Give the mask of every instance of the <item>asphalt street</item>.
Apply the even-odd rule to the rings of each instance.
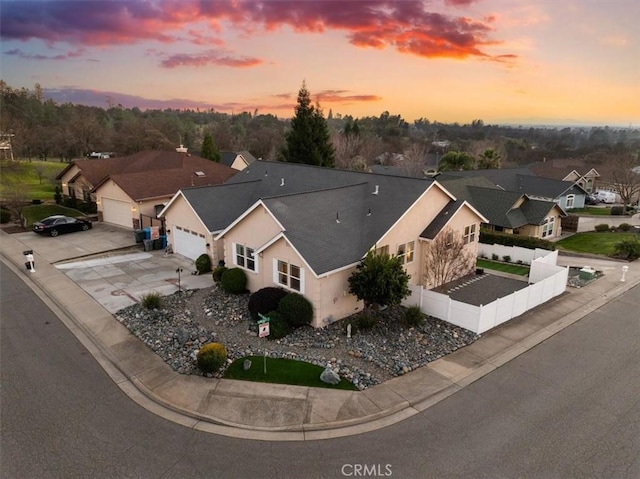
[[[2,478],[253,478],[322,478],[367,476],[409,478],[463,478],[476,477],[505,478],[640,478],[640,318],[640,286],[635,288],[527,352],[417,416],[375,432],[325,441],[271,442],[242,440],[205,433],[169,422],[140,407],[117,387],[88,351],[36,295],[5,264],[0,264],[1,443],[0,468]]]

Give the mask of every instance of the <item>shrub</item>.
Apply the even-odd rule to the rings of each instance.
[[[298,293],[289,293],[280,300],[277,310],[285,321],[291,326],[295,328],[310,324],[313,318],[313,308],[310,302],[305,297]]]
[[[625,208],[622,206],[612,206],[611,209],[610,214],[613,215],[623,215],[624,213]]]
[[[228,269],[224,266],[219,266],[214,269],[212,274],[213,280],[214,282],[219,283],[221,282],[223,274]]]
[[[3,208],[1,209],[0,210],[0,223],[4,224],[9,222],[11,219],[11,211],[7,209]]]
[[[160,294],[156,292],[151,292],[142,296],[141,301],[141,305],[146,309],[160,309],[162,305],[162,298]]]
[[[292,328],[288,322],[282,317],[278,311],[270,311],[267,315],[270,319],[269,323],[270,333],[266,338],[273,340],[280,339],[288,335],[292,330]]]
[[[631,230],[631,225],[628,223],[623,223],[619,225],[618,228],[620,231],[627,232]]]
[[[213,373],[219,370],[224,364],[227,358],[227,354],[225,346],[220,343],[207,343],[197,352],[197,365],[200,370],[205,373]]]
[[[195,267],[199,274],[203,274],[207,273],[211,271],[211,260],[208,254],[204,253],[199,256],[195,261]]]
[[[503,261],[505,262],[509,262],[511,261],[511,257],[508,255],[504,255],[503,257]]]
[[[406,326],[411,327],[418,327],[424,323],[424,317],[421,310],[419,306],[415,305],[406,308],[403,320]]]
[[[523,261],[521,260],[517,260],[517,262],[515,262],[519,265],[522,265],[523,263]]]
[[[245,292],[246,288],[247,278],[245,273],[242,269],[238,268],[231,268],[224,271],[221,277],[221,285],[223,289],[227,292],[231,294],[241,294]]]
[[[370,330],[376,325],[378,320],[376,316],[367,310],[364,310],[358,314],[355,319],[353,325],[355,325],[357,331],[366,330]]]
[[[610,230],[610,226],[607,224],[599,224],[595,226],[595,231],[598,232],[607,232]]]
[[[278,305],[281,299],[285,297],[288,293],[287,291],[282,288],[276,287],[265,287],[251,294],[248,304],[248,308],[252,318],[254,321],[258,321],[258,313],[263,314],[263,315],[278,309]]]
[[[632,261],[640,258],[640,240],[634,239],[629,239],[621,241],[615,244],[614,248],[617,256]]]
[[[494,253],[493,255],[492,253],[492,260],[496,261],[499,260],[499,256],[498,255]]]
[[[479,239],[480,242],[486,244],[500,244],[506,246],[519,246],[530,249],[540,248],[553,251],[556,247],[555,243],[543,239],[524,236],[491,231],[485,229],[481,229]]]
[[[60,186],[55,186],[54,200],[56,204],[60,205],[63,201],[63,198]]]

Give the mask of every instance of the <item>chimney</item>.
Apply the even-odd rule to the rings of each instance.
[[[180,153],[187,153],[188,148],[184,147],[183,144],[180,144],[180,147],[176,148],[176,151]]]
[[[379,191],[379,185],[375,185],[375,190],[372,194],[374,195],[378,195]]]

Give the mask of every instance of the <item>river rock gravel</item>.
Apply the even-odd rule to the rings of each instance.
[[[387,308],[376,325],[370,329],[358,332],[354,326],[352,337],[347,337],[346,325],[351,322],[355,326],[355,317],[346,318],[320,329],[309,327],[299,328],[286,337],[278,340],[259,338],[255,332],[250,330],[250,317],[247,306],[249,295],[229,295],[214,285],[210,288],[183,291],[162,298],[162,309],[148,310],[139,303],[116,312],[117,319],[176,371],[183,374],[201,374],[196,365],[196,355],[201,346],[209,342],[221,342],[227,349],[228,363],[249,355],[260,356],[266,353],[271,357],[298,359],[333,369],[352,382],[361,390],[409,372],[475,341],[479,336],[469,331],[428,316],[421,326],[410,328],[401,324],[405,308],[399,306]],[[221,378],[224,369],[215,375]]]

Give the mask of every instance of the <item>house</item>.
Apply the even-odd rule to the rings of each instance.
[[[599,172],[594,168],[590,168],[586,166],[583,160],[551,160],[536,163],[529,165],[528,168],[532,173],[538,176],[571,182],[578,185],[589,194],[594,193],[598,188],[596,183],[601,176]]]
[[[482,176],[488,179],[496,186],[504,190],[526,194],[529,198],[555,202],[564,210],[584,207],[587,194],[586,190],[574,182],[536,176],[527,168],[506,168],[503,169],[471,170],[442,173],[448,177],[461,177]]]
[[[220,151],[221,159],[221,163],[227,166],[235,169],[240,171],[244,169],[251,164],[257,160],[252,154],[247,151],[231,152],[233,151]]]
[[[303,294],[314,306],[314,326],[319,327],[352,314],[364,306],[349,293],[348,278],[369,250],[378,250],[401,256],[413,284],[423,284],[423,249],[446,227],[467,235],[467,247],[476,252],[480,223],[488,220],[465,201],[459,201],[437,182],[432,180],[331,169],[298,164],[258,160],[222,185],[183,189],[176,194],[160,214],[166,221],[168,238],[175,252],[193,258],[207,252],[215,263],[223,260],[228,267],[239,267],[246,271],[250,292],[269,286],[278,286]]]
[[[96,202],[99,221],[130,228],[140,228],[143,217],[156,218],[157,214],[181,187],[220,184],[238,172],[234,169],[199,157],[176,151],[153,151],[141,152],[125,157],[89,160],[76,160],[58,175],[63,185],[63,193],[70,196]]]
[[[564,210],[554,201],[536,199],[516,191],[506,191],[494,185],[492,181],[482,176],[464,176],[460,177],[442,174],[437,177],[445,188],[458,198],[466,200],[488,219],[485,227],[495,231],[547,239],[561,236],[561,218],[566,216]]]

